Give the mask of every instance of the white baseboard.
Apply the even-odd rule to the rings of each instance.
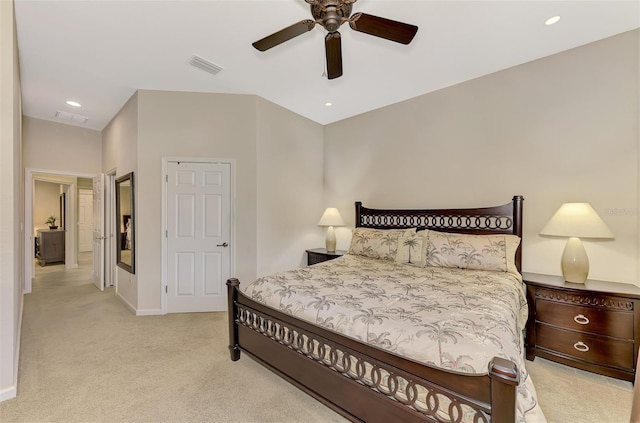
[[[14,398],[17,396],[17,386],[12,386],[4,389],[0,391],[0,402]]]
[[[132,305],[123,297],[117,292],[116,296],[134,315],[139,316],[144,316],[161,315],[163,314],[161,309],[142,309],[138,310]]]
[[[0,390],[0,402],[14,398],[17,396],[18,372],[20,349],[21,332],[23,319],[24,301],[24,293],[20,297],[19,311],[18,315],[17,338],[15,351],[14,364],[14,370],[13,381],[15,383],[11,386]]]
[[[123,296],[118,293],[116,293],[116,297],[135,315],[137,315],[137,311],[135,307],[128,302]]]
[[[21,333],[23,321],[24,303],[24,294],[20,295],[20,300],[18,318],[19,319],[17,329],[17,336],[15,353],[14,376],[14,384],[17,389],[18,381],[18,374],[20,353],[21,339]]]
[[[144,309],[140,310],[137,310],[135,314],[137,315],[135,316],[147,316],[158,315],[162,315],[162,310],[160,309]]]

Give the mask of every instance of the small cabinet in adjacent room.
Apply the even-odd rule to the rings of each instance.
[[[65,262],[65,231],[59,229],[57,230],[38,230],[38,256],[39,264],[43,266],[49,263],[60,262]]]

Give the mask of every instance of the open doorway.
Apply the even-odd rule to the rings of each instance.
[[[71,190],[73,191],[76,184],[75,178],[44,174],[35,174],[33,179],[32,212],[32,224],[26,227],[33,237],[34,254],[30,255],[34,260],[33,268],[37,270],[43,266],[72,268],[77,267],[77,257],[75,253],[74,234],[72,230],[73,214],[68,212],[69,200],[72,200]]]
[[[88,178],[65,176],[38,173],[33,175],[33,229],[35,253],[34,258],[34,276],[80,267],[91,269],[93,264],[92,251],[92,241],[93,221],[92,207],[93,203],[92,180]],[[78,199],[77,205],[71,204],[74,197]],[[75,196],[69,192],[74,190]]]
[[[92,175],[45,170],[26,169],[25,180],[25,255],[33,260],[25,260],[25,293],[31,293],[33,279],[37,272],[45,269],[54,270],[51,266],[67,269],[73,269],[79,266],[93,266],[93,258],[90,250],[82,252],[79,247],[80,227],[79,223],[80,209],[79,201],[81,189],[92,188]],[[58,241],[48,241],[54,244],[53,250],[56,250],[56,242],[58,248],[53,259],[45,258],[41,261],[45,239],[48,236],[58,237]],[[46,222],[49,217],[54,217],[56,221],[55,225]],[[59,250],[60,236],[64,245],[62,254]],[[54,230],[48,226],[58,226]]]

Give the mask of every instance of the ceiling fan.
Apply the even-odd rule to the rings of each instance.
[[[357,0],[305,0],[310,6],[314,20],[306,19],[294,24],[251,44],[260,51],[265,51],[282,43],[311,30],[318,24],[324,27],[328,32],[325,38],[326,62],[328,79],[338,78],[343,75],[342,65],[341,36],[337,29],[346,21],[353,30],[404,44],[409,44],[418,30],[417,26],[391,20],[363,13],[357,13],[351,16],[352,6]]]

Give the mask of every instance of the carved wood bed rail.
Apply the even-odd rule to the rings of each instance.
[[[238,279],[228,279],[229,347],[232,361],[239,360],[241,351],[351,421],[376,422],[461,422],[464,414],[472,413],[472,422],[513,423],[516,413],[516,389],[520,379],[514,362],[496,357],[489,364],[486,375],[463,375],[423,364],[385,351],[306,322],[251,300],[240,291]],[[511,203],[503,206],[477,209],[437,210],[385,210],[364,208],[360,202],[356,203],[356,227],[399,228],[413,227],[471,233],[507,233],[522,236],[522,197],[516,195]],[[520,252],[517,263],[520,270]]]

